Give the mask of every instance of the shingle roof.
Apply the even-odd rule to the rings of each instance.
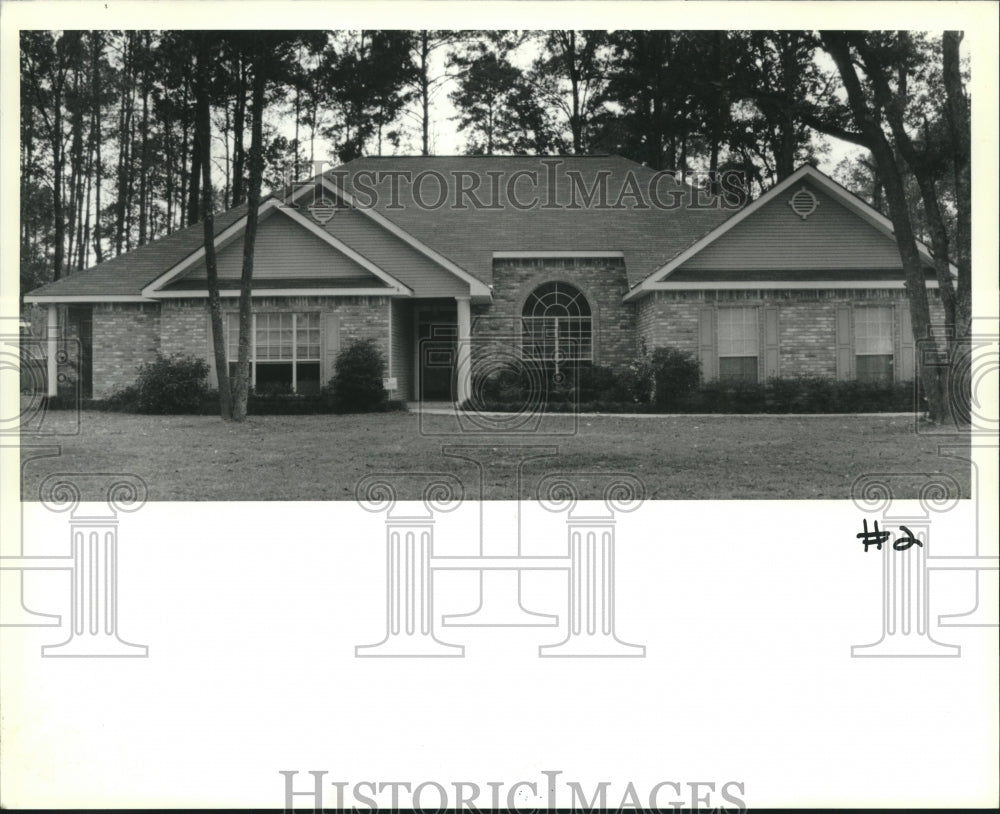
[[[492,280],[492,253],[503,251],[623,251],[629,284],[634,285],[731,216],[735,210],[718,207],[715,201],[698,200],[693,207],[691,191],[671,178],[621,156],[528,156],[362,157],[326,173],[337,182],[347,179],[346,189],[361,198],[375,198],[373,209],[486,283]],[[620,209],[599,205],[596,200],[588,206],[580,185],[590,190],[602,176],[607,178],[608,203],[614,204],[632,178],[645,208],[638,208],[633,197],[623,196]],[[438,180],[425,178],[416,197],[404,178],[416,179],[422,173],[438,173],[446,179],[452,193],[441,209],[409,205],[422,194],[424,201],[432,204],[438,196]],[[464,183],[471,187],[474,178],[480,181],[477,198],[494,208],[476,209],[454,192]],[[511,205],[506,193],[512,179],[516,182],[514,196],[520,203],[529,203],[534,195],[526,172],[538,177],[538,205],[525,209]],[[400,208],[393,208],[392,173],[408,173],[398,178]],[[451,208],[457,201],[466,204],[462,209]]]
[[[710,205],[692,206],[691,193],[672,179],[623,157],[609,156],[526,157],[522,156],[368,157],[352,161],[327,173],[364,204],[485,283],[491,282],[493,252],[590,251],[623,251],[630,286],[636,284],[732,215],[734,211]],[[200,223],[29,292],[33,296],[138,296],[146,285],[202,246],[204,234]],[[392,173],[406,173],[411,180],[427,172],[421,191],[426,202],[438,197],[436,173],[449,185],[449,198],[440,209],[413,205],[412,187],[401,180],[399,203],[408,205],[393,207]],[[646,208],[639,208],[634,196],[623,195],[620,208],[585,203],[583,188],[590,191],[603,177],[607,184],[607,203],[614,204],[626,185],[637,191]],[[478,198],[490,208],[455,208],[459,183],[470,185],[479,178]],[[219,234],[246,214],[245,205],[215,215],[215,233]],[[527,208],[513,206],[506,193],[513,178],[516,200],[526,204],[533,198],[528,172],[538,178],[538,205]],[[657,205],[657,201],[677,204],[668,210]],[[649,196],[650,185],[655,182],[656,199]]]
[[[60,279],[46,284],[30,292],[31,296],[139,296],[144,287],[202,246],[204,242],[203,224],[199,222],[82,271],[73,272]],[[214,228],[216,236],[247,214],[247,205],[242,205],[215,215]]]

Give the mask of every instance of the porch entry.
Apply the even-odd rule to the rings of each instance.
[[[414,303],[415,317],[415,339],[417,380],[416,397],[422,401],[445,401],[453,399],[455,365],[457,357],[457,308],[455,300],[447,301]]]

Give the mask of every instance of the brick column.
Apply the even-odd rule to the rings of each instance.
[[[50,304],[47,309],[47,396],[52,397],[58,396],[58,305]]]

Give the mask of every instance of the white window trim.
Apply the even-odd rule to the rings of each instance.
[[[303,314],[312,313],[321,314],[317,311],[303,311],[301,312],[291,312],[292,320],[292,356],[290,360],[266,360],[264,364],[273,361],[290,363],[292,372],[292,393],[298,393],[297,367],[298,361],[298,317]],[[257,355],[257,312],[252,312],[251,319],[249,358],[252,387],[256,388],[258,360]],[[226,355],[227,365],[238,361],[238,345],[236,359],[230,358],[229,325],[229,320],[234,318],[238,319],[238,312],[228,311],[226,315]],[[319,323],[320,354],[316,359],[306,359],[302,361],[322,364],[322,350],[323,334],[322,320],[320,316]],[[264,314],[284,314],[290,312],[278,311],[265,311]]]

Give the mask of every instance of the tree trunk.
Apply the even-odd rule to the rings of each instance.
[[[187,225],[193,225],[200,220],[199,206],[200,198],[201,156],[200,152],[195,146],[191,152],[191,158],[188,187],[187,221]]]
[[[189,226],[197,223],[200,218],[199,212],[201,167],[200,166],[200,153],[196,145],[192,144],[190,159],[190,168],[183,167],[187,178],[187,201],[185,209],[186,213],[185,224]],[[188,87],[192,81],[190,69],[185,72],[185,86]],[[186,157],[182,156],[182,163]]]
[[[73,70],[71,124],[71,133],[70,174],[68,211],[69,225],[67,239],[68,255],[65,265],[69,272],[76,268],[78,262],[80,237],[82,229],[82,195],[84,168],[83,163],[83,109],[80,103],[80,85],[82,66],[78,61]]]
[[[421,30],[420,35],[420,84],[422,139],[422,156],[429,156],[429,122],[430,118],[429,107],[430,82],[429,75],[430,35],[428,30]]]
[[[54,251],[53,280],[61,279],[63,267],[65,246],[65,229],[63,195],[64,156],[62,146],[62,103],[61,92],[57,94],[53,87],[53,127],[51,137],[51,145],[53,156],[53,206],[54,228]]]
[[[934,265],[940,294],[945,313],[946,336],[953,342],[955,334],[955,293],[950,271],[948,237],[935,186],[935,180],[928,166],[929,157],[925,150],[934,148],[928,143],[923,152],[919,151],[906,130],[904,118],[908,95],[908,82],[907,69],[904,65],[898,69],[897,90],[895,94],[891,92],[885,67],[879,55],[861,40],[858,46],[874,89],[876,101],[885,113],[898,151],[914,175],[919,188],[930,233],[934,257]],[[900,38],[907,38],[907,34],[901,31]],[[907,45],[906,39],[901,39],[900,45]]]
[[[249,172],[247,221],[244,237],[244,249],[239,302],[239,358],[233,408],[233,419],[242,422],[246,417],[250,380],[249,357],[251,337],[251,296],[255,243],[263,170],[262,125],[264,110],[265,79],[261,62],[265,58],[261,56],[253,69],[251,142],[249,156]]]
[[[94,152],[94,187],[95,201],[93,235],[93,245],[95,253],[95,262],[100,263],[104,260],[101,245],[101,199],[102,163],[101,149],[102,141],[102,123],[100,99],[101,78],[100,73],[100,63],[103,53],[103,37],[101,32],[96,31],[92,33],[91,55],[92,59],[91,89],[92,93],[91,104],[91,136]]]
[[[942,367],[934,362],[934,357],[940,358],[936,340],[930,332],[931,322],[923,264],[919,255],[907,204],[904,184],[895,157],[882,128],[870,109],[854,66],[847,38],[839,32],[821,32],[824,45],[833,58],[843,81],[855,122],[868,143],[881,176],[905,276],[904,285],[909,303],[913,335],[917,346],[918,368],[928,406],[929,418],[938,424],[947,418],[945,395],[946,376]]]
[[[85,194],[82,210],[85,214],[85,218],[83,222],[79,240],[78,259],[78,269],[82,270],[87,266],[89,258],[89,245],[91,229],[91,205],[94,162],[94,135],[92,129],[88,136],[86,167]]]
[[[945,31],[942,40],[943,75],[954,166],[957,213],[956,245],[956,261],[958,276],[955,304],[956,341],[952,347],[953,381],[960,382],[961,390],[951,389],[951,396],[962,420],[971,420],[971,376],[967,374],[971,359],[970,345],[972,324],[971,223],[971,142],[969,103],[964,88],[961,72],[959,47],[963,34],[956,31]]]
[[[166,209],[166,233],[171,235],[174,225],[174,205],[175,185],[174,164],[175,158],[174,153],[173,108],[172,104],[165,104],[163,117],[164,147],[164,159],[165,185],[164,194]]]
[[[238,81],[235,101],[233,130],[234,140],[232,194],[231,206],[235,207],[241,204],[244,198],[245,151],[243,142],[246,112],[246,68],[241,55],[235,58]]]
[[[189,141],[189,134],[190,124],[188,103],[189,99],[188,84],[185,80],[180,110],[181,114],[181,146],[177,166],[179,180],[177,205],[175,207],[181,227],[186,226],[186,210],[188,175],[186,169]]]
[[[233,418],[232,391],[229,380],[226,348],[226,333],[223,320],[214,240],[215,236],[211,171],[211,129],[209,91],[210,55],[207,43],[202,34],[197,66],[196,97],[195,148],[201,157],[203,226],[207,281],[213,349],[218,382],[220,415],[225,421]]]
[[[145,32],[142,52],[143,64],[141,89],[142,101],[142,114],[140,160],[139,219],[138,245],[143,246],[147,241],[147,193],[149,169],[148,133],[149,125],[149,104],[150,82],[149,78],[150,38],[149,32]]]
[[[129,172],[130,161],[129,156],[130,141],[128,137],[129,121],[130,75],[131,77],[130,58],[132,32],[128,32],[123,41],[123,58],[121,94],[119,106],[118,139],[119,148],[118,163],[118,172],[116,180],[115,221],[115,256],[122,254],[125,234],[126,177]]]

